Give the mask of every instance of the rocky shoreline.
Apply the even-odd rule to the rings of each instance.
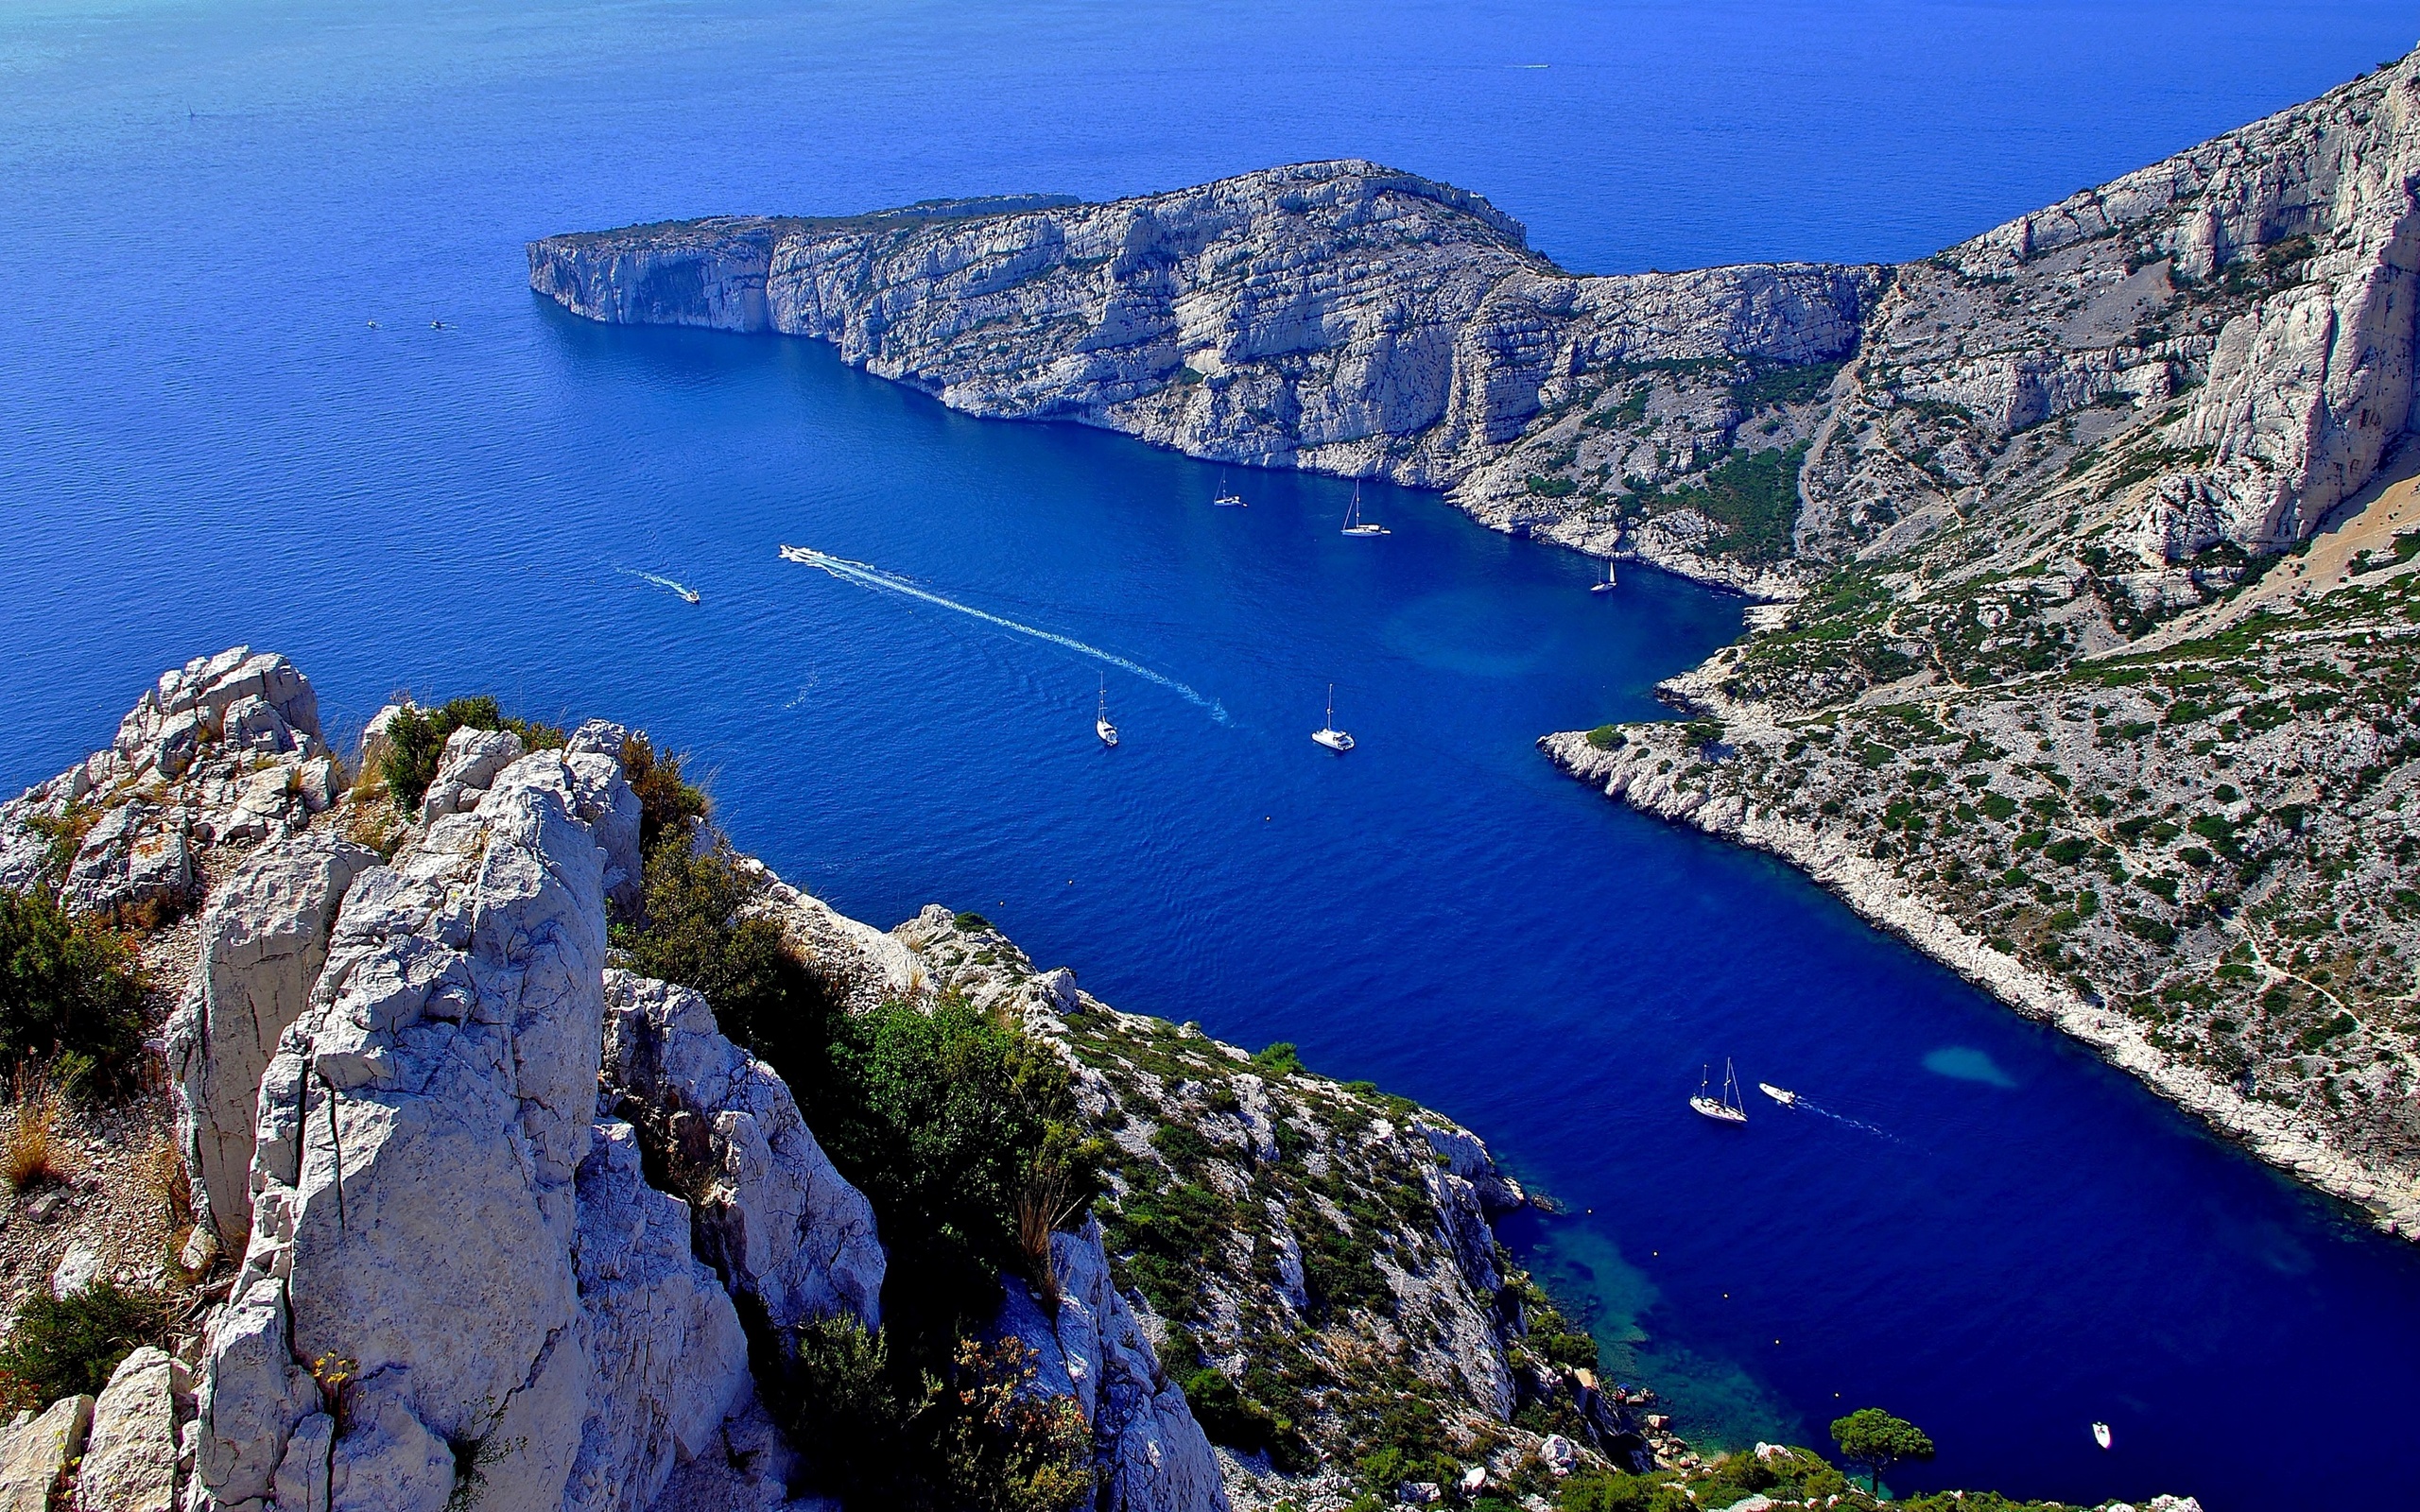
[[[2048,1022],[2265,1161],[2360,1210],[2381,1232],[2420,1240],[2420,1189],[2408,1165],[2353,1158],[2336,1147],[2322,1128],[2285,1110],[2255,1102],[2201,1067],[2160,1049],[2133,1019],[2086,1000],[2059,977],[2028,967],[1914,894],[1892,868],[1856,851],[1854,836],[1758,807],[1747,799],[1686,784],[1683,776],[1700,761],[1695,744],[1671,727],[1632,726],[1625,745],[1610,751],[1591,745],[1584,731],[1542,736],[1537,746],[1558,768],[1636,811],[1770,854],[1802,870],[1874,926],[1889,933],[2027,1017]]]

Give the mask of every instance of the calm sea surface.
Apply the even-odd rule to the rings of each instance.
[[[2369,1492],[2420,1402],[2420,1252],[2365,1234],[2092,1060],[1872,932],[1786,868],[1631,815],[1553,774],[1530,746],[1539,732],[1656,713],[1650,687],[1737,633],[1738,603],[1642,571],[1592,598],[1586,561],[1478,529],[1428,495],[1368,490],[1390,539],[1344,541],[1336,483],[1243,472],[1249,510],[1212,510],[1216,471],[1100,434],[967,421],[797,342],[584,326],[527,293],[521,242],[543,232],[718,211],[843,212],[949,193],[1146,191],[1305,157],[1365,155],[1488,193],[1569,266],[1607,271],[1766,257],[1907,258],[2321,90],[2411,45],[2410,9],[2377,4],[19,4],[0,21],[0,785],[38,781],[95,744],[161,666],[242,641],[286,651],[316,679],[332,727],[357,726],[389,692],[494,692],[532,715],[611,713],[695,752],[737,838],[858,917],[889,923],[931,900],[982,911],[1104,997],[1405,1091],[1464,1119],[1570,1211],[1513,1236],[1604,1340],[1612,1375],[1654,1383],[1708,1440],[1816,1439],[1840,1410],[1880,1403],[1929,1429],[1941,1459],[1906,1481],[2084,1499],[2189,1489],[2214,1510],[2332,1506]],[[1705,1062],[1810,1098],[1728,1131],[1685,1110]],[[864,560],[930,594],[1150,669],[1151,678],[932,601],[780,562],[785,540]],[[1362,748],[1340,761],[1309,744],[1329,683]],[[1105,753],[1089,731],[1101,678],[1127,743]],[[695,586],[693,609],[644,573]]]

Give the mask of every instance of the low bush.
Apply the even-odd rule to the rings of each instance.
[[[374,752],[365,752],[364,776],[374,770],[400,809],[415,812],[437,776],[447,741],[458,729],[510,730],[520,738],[526,750],[559,749],[567,744],[566,732],[559,727],[506,715],[493,696],[485,695],[453,698],[432,710],[406,704],[385,730]]]
[[[1252,1056],[1252,1065],[1266,1076],[1277,1078],[1305,1074],[1306,1069],[1294,1043],[1287,1041],[1276,1041]]]
[[[164,1299],[153,1293],[122,1289],[104,1280],[60,1298],[39,1286],[30,1294],[5,1340],[0,1340],[0,1397],[8,1407],[38,1409],[64,1396],[99,1393],[115,1368],[134,1349],[147,1344],[165,1345],[170,1316]]]
[[[11,1191],[21,1191],[45,1181],[63,1182],[73,1176],[56,1128],[65,1112],[64,1100],[51,1081],[30,1067],[18,1070],[5,1135],[0,1135],[0,1175]]]
[[[706,817],[712,809],[707,795],[685,781],[683,774],[684,757],[681,752],[658,751],[644,730],[626,736],[619,753],[626,778],[641,804],[641,840],[643,852],[651,854],[664,835],[670,834],[685,838],[692,822]]]
[[[12,1074],[33,1060],[43,1061],[59,1084],[117,1087],[131,1078],[143,1049],[145,980],[138,954],[125,938],[95,922],[71,915],[51,893],[0,889],[0,1070]]]
[[[832,987],[796,956],[778,925],[768,919],[741,916],[756,886],[727,845],[701,853],[683,846],[659,846],[646,863],[647,924],[644,930],[623,925],[615,934],[631,970],[700,991],[714,1007],[721,1031],[779,1069],[804,1105],[812,1103],[820,1084],[838,998]]]

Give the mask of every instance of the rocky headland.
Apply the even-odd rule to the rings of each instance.
[[[1664,688],[1691,721],[1564,732],[1541,743],[1563,767],[1636,807],[1771,850],[2019,1009],[2055,1021],[2221,1130],[2404,1233],[2420,1232],[2419,844],[2409,811],[2419,449],[2412,448],[2420,81],[2410,60],[1916,262],[1893,266],[1760,266],[1601,278],[1563,272],[1528,249],[1521,227],[1472,194],[1358,162],[1305,164],[1109,204],[891,214],[877,223],[727,218],[544,239],[529,247],[532,287],[594,318],[785,332],[833,340],[847,359],[977,414],[1079,420],[1204,456],[1433,486],[1482,523],[1678,572],[1755,595],[1748,637]]]

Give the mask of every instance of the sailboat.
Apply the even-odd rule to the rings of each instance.
[[[1690,1108],[1717,1122],[1734,1125],[1743,1125],[1747,1122],[1744,1111],[1740,1107],[1735,1073],[1731,1061],[1726,1058],[1726,1075],[1722,1094],[1719,1099],[1709,1093],[1710,1072],[1702,1072],[1701,1091],[1689,1099]]]
[[[1241,507],[1246,506],[1246,501],[1237,493],[1230,490],[1227,484],[1226,475],[1222,471],[1219,477],[1219,490],[1213,502],[1215,506]]]
[[[1365,522],[1360,517],[1360,487],[1357,479],[1353,500],[1341,534],[1353,537],[1373,537],[1385,536],[1391,533],[1387,527],[1374,522]]]
[[[1348,732],[1335,728],[1333,716],[1333,683],[1329,687],[1326,718],[1322,728],[1313,733],[1311,739],[1334,751],[1340,753],[1352,750],[1356,743],[1354,737]]]
[[[1099,701],[1097,708],[1096,733],[1106,747],[1115,747],[1119,743],[1118,731],[1106,714],[1106,687],[1104,679],[1101,684]]]
[[[1606,575],[1602,581],[1593,584],[1590,591],[1594,593],[1602,593],[1611,592],[1616,587],[1616,565],[1613,559],[1608,558]]]

